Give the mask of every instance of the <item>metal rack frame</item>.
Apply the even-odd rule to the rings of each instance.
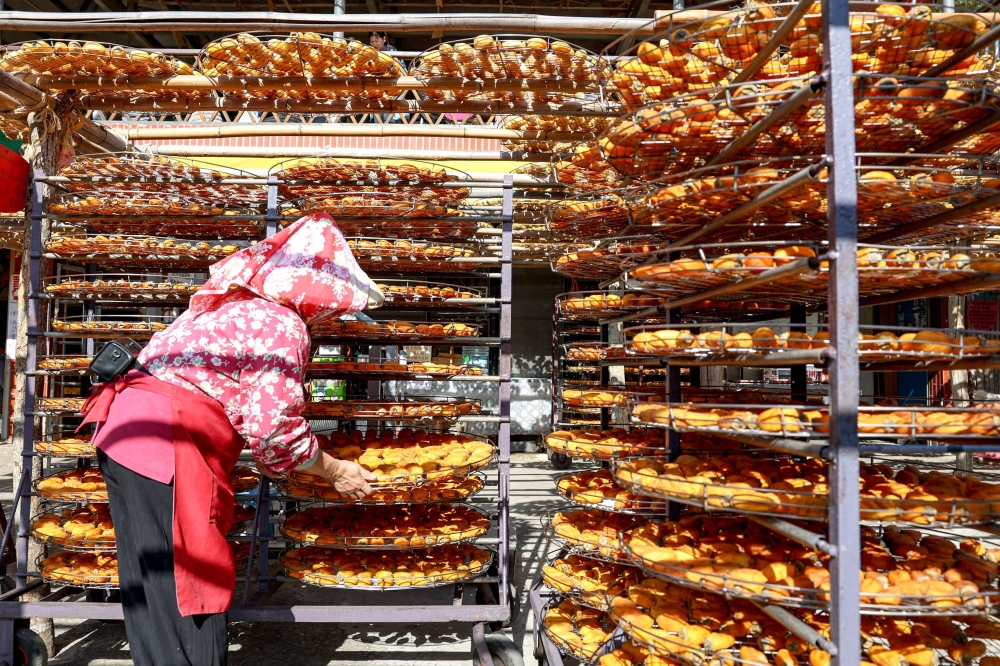
[[[710,164],[720,162],[812,94],[825,95],[826,145],[825,165],[829,170],[827,230],[830,286],[826,305],[831,316],[829,350],[824,359],[830,374],[830,435],[826,443],[755,439],[749,443],[799,455],[811,455],[831,461],[828,539],[779,520],[768,520],[768,528],[831,555],[831,640],[802,636],[828,652],[839,666],[858,663],[861,654],[858,573],[860,558],[858,471],[860,454],[878,452],[983,451],[982,445],[904,446],[860,445],[857,431],[859,370],[857,349],[858,307],[892,301],[884,299],[859,301],[856,253],[858,239],[849,0],[822,0],[823,72],[789,101],[723,150]],[[494,338],[499,349],[499,416],[482,418],[499,424],[500,570],[499,582],[499,602],[487,606],[337,607],[315,606],[284,607],[263,605],[269,586],[260,576],[256,603],[249,601],[249,573],[246,579],[243,604],[229,613],[233,620],[304,622],[473,622],[473,641],[485,661],[491,661],[485,648],[484,623],[509,620],[512,603],[507,594],[509,529],[510,425],[510,353],[513,178],[507,176],[504,185],[498,333]],[[66,587],[38,602],[20,602],[22,595],[42,585],[40,580],[28,580],[26,520],[30,518],[28,471],[20,479],[15,495],[23,519],[18,537],[18,589],[0,596],[0,661],[12,662],[14,621],[32,616],[122,619],[121,606],[101,603],[57,603],[68,595]],[[43,197],[46,174],[37,172],[29,227],[30,293],[26,303],[29,324],[28,373],[25,379],[26,415],[35,401],[37,342],[40,337],[38,299],[42,255]],[[611,26],[600,20],[478,15],[463,23],[467,30],[517,29],[565,32],[583,27],[610,33],[633,27],[635,34],[655,33],[659,22],[635,20]],[[310,25],[354,29],[383,28],[390,23],[412,31],[429,27],[450,28],[449,17],[428,18],[408,24],[405,14],[392,23],[388,19],[315,17],[290,29],[306,29]],[[85,15],[10,14],[0,17],[0,27],[32,27],[58,32],[87,19]],[[171,12],[121,16],[119,21],[88,22],[87,30],[118,31],[124,27],[147,32],[177,18]],[[1000,122],[997,114],[924,146],[922,152],[936,152]],[[665,248],[667,252],[695,241],[753,207],[748,206],[722,216]],[[260,508],[271,494],[265,478],[258,492],[257,530],[251,538],[254,543],[270,539],[266,513]],[[243,82],[208,80],[204,77],[179,77],[174,87],[244,89]],[[679,320],[677,307],[714,294],[705,293],[639,313],[633,318],[664,315],[668,324]],[[25,80],[62,89],[99,83],[85,77],[38,77]],[[998,38],[1000,29],[994,28],[934,70],[932,75]],[[186,30],[215,31],[217,14],[195,13],[179,24]],[[268,180],[267,232],[277,229],[277,179]],[[680,398],[680,364],[668,364],[666,398],[672,402]],[[811,176],[805,171],[767,190],[753,206]],[[240,28],[273,27],[275,17],[249,14],[240,19]],[[345,90],[363,83],[329,79],[296,84]],[[32,431],[27,430],[21,454],[27,471],[34,456]],[[542,654],[555,666],[562,661],[554,645],[542,635]],[[764,609],[794,632],[804,631],[786,612]],[[553,319],[553,378],[558,378],[558,316]],[[816,269],[800,261],[751,285],[797,271]],[[679,434],[671,430],[665,435],[668,455],[679,454]],[[812,4],[803,0],[780,30],[791,27]],[[408,78],[382,83],[419,90],[428,84]],[[562,87],[535,81],[515,88],[531,91],[557,90]],[[543,591],[534,586],[529,597],[536,613],[544,606]],[[308,107],[337,113],[344,105],[291,105],[285,111]],[[894,300],[939,295],[946,291],[896,294]],[[120,88],[148,86],[163,81],[137,79]],[[759,57],[740,75],[745,81],[764,60]],[[803,374],[793,377],[792,393],[804,391]],[[802,311],[791,310],[791,326],[803,325]],[[440,89],[464,85],[454,81],[437,83]],[[12,76],[2,75],[0,83],[11,87]],[[506,83],[490,87],[496,91],[516,86]],[[266,559],[259,562],[260,573],[266,577]],[[527,159],[544,162],[549,158],[535,154]],[[275,82],[262,80],[253,86],[263,88]],[[673,518],[678,507],[675,503],[666,513]],[[458,155],[454,157],[482,157],[482,153]],[[413,105],[401,105],[397,110],[404,113]],[[978,286],[996,287],[995,280]],[[493,137],[516,135],[492,132]]]
[[[823,162],[829,170],[827,227],[829,271],[828,307],[830,332],[829,353],[811,362],[825,365],[830,375],[830,431],[826,442],[793,442],[785,439],[737,438],[746,443],[788,453],[818,457],[831,463],[828,514],[829,534],[826,538],[781,519],[765,518],[767,528],[831,556],[830,641],[809,629],[783,609],[766,605],[762,610],[814,646],[827,651],[836,665],[857,664],[862,657],[858,572],[860,568],[860,525],[859,458],[864,453],[934,453],[998,450],[997,445],[859,445],[858,421],[859,363],[858,353],[859,307],[878,303],[859,299],[857,264],[858,230],[855,167],[855,134],[849,4],[848,0],[822,0],[823,72],[801,94],[821,93],[825,96],[826,150]],[[679,323],[679,307],[720,294],[718,289],[663,304],[634,315],[604,319],[603,324],[660,316],[666,324]],[[664,259],[675,259],[670,250],[689,244],[726,224],[738,211],[731,211],[663,248]],[[552,666],[561,666],[563,660],[559,649],[544,633],[535,630],[535,658]],[[674,402],[680,399],[680,369],[695,364],[662,360],[668,369],[667,401]],[[558,593],[549,592],[539,579],[528,596],[539,623],[547,601]],[[919,290],[879,298],[878,302],[891,302],[950,293]],[[793,367],[791,394],[805,396],[805,365]],[[962,133],[925,145],[923,152],[940,152],[954,144]],[[667,429],[667,456],[672,459],[679,454],[679,434]],[[787,315],[793,328],[805,324],[805,307],[793,306]],[[766,198],[808,176],[805,172],[779,183],[761,197]],[[811,269],[804,260],[773,271],[780,274]],[[559,316],[553,313],[553,356],[557,354]],[[807,9],[805,1],[792,10],[789,28]],[[774,278],[766,274],[744,284],[741,290]],[[748,131],[760,133],[780,110]],[[995,28],[977,46],[992,43],[1000,31]],[[671,502],[666,518],[675,519],[680,505]],[[737,137],[729,148],[746,143],[749,134]],[[875,240],[896,238],[900,233],[888,231]],[[610,365],[618,364],[616,359],[601,362]],[[769,366],[764,359],[752,365]],[[609,278],[602,287],[617,280]]]
[[[498,350],[498,374],[480,379],[497,384],[498,414],[462,417],[459,421],[497,423],[497,538],[478,539],[479,543],[496,545],[498,576],[483,575],[464,583],[455,583],[455,603],[447,605],[378,606],[271,606],[265,602],[285,579],[268,574],[268,556],[258,557],[256,577],[258,581],[255,597],[250,595],[254,556],[261,543],[267,544],[276,539],[271,533],[268,507],[280,498],[272,496],[270,479],[263,475],[256,494],[242,499],[256,500],[255,528],[251,535],[250,559],[243,582],[242,599],[227,612],[230,621],[338,623],[377,623],[456,622],[472,624],[473,645],[484,663],[491,661],[485,637],[489,630],[485,625],[500,625],[512,621],[517,599],[510,599],[509,590],[513,575],[515,550],[510,525],[510,450],[511,350],[514,177],[503,176],[501,215],[490,219],[500,225],[499,257],[488,257],[484,264],[498,266],[498,295],[476,300],[476,305],[487,308],[498,319],[496,335],[490,338],[455,338],[465,344],[485,344]],[[46,584],[42,579],[30,575],[28,557],[31,511],[31,460],[38,455],[34,449],[35,430],[33,406],[39,389],[37,365],[39,341],[47,336],[41,324],[39,303],[46,301],[40,276],[44,255],[43,230],[49,216],[45,215],[45,184],[65,180],[36,169],[32,191],[28,251],[31,275],[26,305],[29,323],[25,401],[25,428],[22,452],[23,472],[15,490],[13,511],[18,513],[16,590],[0,595],[0,663],[14,664],[14,622],[32,617],[122,620],[122,604],[92,601],[63,602],[79,590],[71,586],[59,588],[39,601],[20,601],[24,595]],[[267,186],[266,235],[274,235],[278,226],[278,180],[274,177],[246,181]],[[485,605],[461,605],[464,585],[478,585]],[[2,543],[9,539],[14,521],[9,521]],[[498,584],[498,598],[494,596],[490,584]]]

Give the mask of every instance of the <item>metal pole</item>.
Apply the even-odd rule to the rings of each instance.
[[[55,33],[79,32],[84,25],[87,32],[116,32],[131,31],[147,33],[179,31],[217,34],[250,31],[283,32],[306,31],[331,32],[344,30],[353,32],[388,31],[403,33],[459,32],[466,35],[479,33],[502,34],[519,33],[577,35],[619,35],[631,32],[648,35],[657,33],[659,23],[645,18],[583,17],[512,13],[458,13],[344,14],[241,12],[116,12],[107,19],[98,18],[103,14],[85,13],[0,11],[0,28],[6,29]],[[678,24],[694,20],[705,20],[706,10],[693,10],[685,15],[673,17]]]
[[[825,86],[825,81],[817,77],[809,81],[789,96],[766,117],[758,121],[742,135],[733,141],[706,163],[706,167],[725,163],[773,126],[786,118],[794,111],[803,105]]]
[[[277,214],[278,196],[277,176],[274,174],[268,175],[267,194],[266,227],[266,236],[271,237],[277,233],[278,213]]]
[[[242,605],[246,606],[249,600],[250,580],[252,576],[255,558],[259,553],[258,570],[258,599],[266,592],[268,584],[265,578],[268,574],[270,529],[270,491],[269,478],[261,473],[251,537],[249,557],[246,568]],[[271,173],[268,177],[267,188],[266,237],[276,235],[278,218],[277,209],[278,193],[277,176]]]
[[[960,407],[966,407],[970,406],[969,373],[967,369],[955,369],[949,371],[949,376],[953,406]],[[965,329],[965,311],[966,299],[964,295],[949,295],[947,299],[948,307],[948,329]],[[957,455],[956,460],[957,469],[964,472],[973,472],[974,458],[972,453],[964,452]],[[967,247],[971,244],[967,240],[960,244]]]
[[[801,170],[765,190],[752,200],[733,209],[701,227],[670,243],[663,251],[667,252],[673,249],[684,247],[732,222],[745,218],[780,197],[810,182],[815,181],[817,176],[825,165],[825,160]],[[701,168],[698,173],[706,170]]]
[[[711,299],[730,294],[743,292],[752,293],[757,287],[808,272],[817,272],[820,267],[820,260],[816,257],[811,257],[796,260],[782,266],[770,269],[754,277],[738,282],[727,284],[688,296],[681,297],[641,311],[602,320],[601,324],[624,322],[649,318],[672,309],[676,309],[706,299]],[[657,293],[656,288],[646,289],[652,293]]]
[[[41,291],[40,271],[41,264],[43,209],[46,183],[38,179],[45,174],[36,168],[32,190],[32,207],[30,219],[28,254],[21,260],[29,262],[29,283],[25,292],[27,299],[21,306],[26,308],[28,333],[25,368],[26,372],[24,406],[26,410],[34,410],[36,399],[36,378],[33,373],[37,368],[38,314],[38,299],[31,297]],[[27,583],[29,543],[32,504],[29,497],[24,497],[20,507],[17,538],[17,585],[22,588]],[[35,429],[34,419],[25,418],[23,429],[22,460],[22,475],[32,476]],[[25,488],[26,494],[31,490]]]
[[[668,403],[675,403],[681,401],[681,368],[677,366],[668,366],[666,382],[666,399]],[[666,436],[667,459],[671,461],[676,459],[681,453],[681,434],[673,429],[668,429]],[[668,502],[667,515],[668,520],[675,521],[679,520],[683,505],[678,502]],[[665,324],[681,323],[681,312],[675,308],[665,311]],[[678,253],[672,253],[667,257],[672,261],[678,257]]]
[[[821,634],[784,608],[768,604],[753,603],[763,612],[780,623],[793,633],[802,638],[818,649],[824,650],[836,655],[836,645],[824,638]]]
[[[747,66],[742,69],[731,81],[729,85],[733,85],[750,80],[770,59],[772,55],[792,32],[811,8],[813,3],[809,0],[799,0],[798,4],[790,11],[781,24],[774,32],[766,43]],[[719,101],[725,98],[726,92],[722,88],[712,101]]]
[[[832,658],[837,666],[858,665],[861,657],[860,628],[860,507],[858,483],[859,473],[857,414],[859,387],[858,341],[857,212],[854,105],[852,85],[852,50],[848,0],[822,0],[822,11],[824,72],[825,78],[826,153],[829,164],[828,205],[830,347],[834,354],[830,367],[830,445],[835,454],[830,471],[829,534],[835,553],[831,560],[831,594],[830,615],[831,637],[837,652]]]
[[[511,604],[508,593],[509,577],[509,516],[511,381],[512,359],[511,334],[512,269],[513,247],[512,241],[513,219],[513,176],[507,175],[504,180],[502,223],[500,324],[499,395],[499,415],[501,419],[498,436],[499,454],[498,482],[499,486],[499,534],[500,540],[498,556],[500,580],[499,599],[502,608],[509,608]]]
[[[269,567],[269,546],[271,539],[270,511],[271,507],[270,498],[270,478],[262,474],[258,497],[258,504],[256,516],[257,520],[252,534],[257,535],[257,545],[251,544],[250,559],[247,566],[247,587],[249,587],[249,578],[251,574],[253,558],[256,552],[258,558],[258,601],[262,599],[268,588],[267,578]]]
[[[609,429],[611,422],[611,407],[600,407],[600,429],[603,431]],[[605,365],[601,365],[599,369],[599,382],[601,386],[608,386],[610,383],[610,376],[609,367]],[[603,346],[607,346],[609,342],[608,325],[602,324],[600,327],[600,340]]]
[[[550,419],[551,427],[553,431],[558,429],[559,416],[557,406],[557,389],[560,366],[559,331],[559,318],[558,299],[554,299],[553,303],[552,324],[552,361],[550,391],[550,408],[551,412]]]
[[[255,509],[255,515],[251,535],[251,540],[249,556],[246,568],[244,586],[241,605],[246,606],[249,598],[250,581],[255,560],[255,551],[257,547],[259,533],[261,526],[261,515],[264,504],[264,492],[266,475],[261,474],[258,488],[257,505]]]
[[[793,402],[805,403],[807,396],[807,373],[805,365],[796,365],[791,367],[791,397]],[[790,330],[796,332],[805,332],[805,327],[800,324],[806,324],[806,309],[804,305],[800,304],[792,304],[790,307],[790,321],[791,325]]]
[[[346,0],[334,0],[334,15],[342,15],[346,14]],[[339,38],[343,38],[345,33],[341,31],[337,31],[333,33],[333,37]]]

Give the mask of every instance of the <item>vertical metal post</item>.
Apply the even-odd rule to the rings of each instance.
[[[346,13],[346,0],[334,0],[334,14],[341,15]],[[337,38],[344,38],[344,31],[333,32],[333,36]]]
[[[277,224],[278,220],[277,207],[278,197],[277,176],[273,174],[268,175],[267,192],[266,229],[266,236],[271,237],[277,233]]]
[[[84,320],[91,319],[96,312],[96,301],[92,300],[88,300],[84,302]],[[96,351],[94,338],[86,338],[83,351],[86,356],[93,357]],[[90,263],[86,263],[84,267],[84,275],[88,278],[93,278],[98,272],[96,264]],[[85,388],[88,383],[85,378]]]
[[[794,402],[798,402],[805,403],[807,396],[807,367],[804,365],[795,365],[790,368],[791,377],[791,397]],[[790,330],[796,332],[804,332],[806,320],[806,309],[804,305],[800,304],[793,304],[790,308]]]
[[[831,464],[829,504],[830,539],[835,549],[831,562],[831,637],[836,649],[833,659],[838,666],[859,664],[861,657],[860,600],[859,596],[860,544],[859,472],[857,414],[859,389],[858,340],[859,307],[857,269],[857,194],[855,170],[855,135],[851,32],[849,22],[849,0],[822,0],[822,17],[825,90],[826,150],[829,163],[828,206],[828,231],[830,267],[829,294],[830,345],[833,358],[830,367],[830,445],[836,456]]]
[[[498,558],[500,578],[499,594],[500,606],[510,608],[511,601],[508,596],[509,576],[509,497],[510,475],[510,414],[512,355],[511,336],[512,266],[513,188],[513,175],[505,175],[503,183],[500,310],[499,409],[500,422],[498,437],[499,454],[498,465],[499,505],[499,547]]]
[[[244,587],[241,605],[247,605],[249,598],[250,581],[255,560],[255,552],[261,532],[261,518],[262,514],[266,517],[269,513],[264,509],[265,503],[265,482],[267,479],[266,475],[261,474],[258,489],[257,502],[254,519],[251,532],[251,537],[249,557],[245,572]],[[266,562],[266,556],[261,560]]]
[[[600,407],[600,426],[601,430],[606,430],[610,428],[611,420],[611,407]],[[610,376],[609,367],[605,365],[599,365],[599,380],[600,386],[605,387],[610,385]],[[609,326],[606,324],[600,324],[600,339],[602,346],[606,346],[609,342]]]
[[[262,475],[258,498],[260,509],[257,515],[257,523],[254,527],[254,534],[258,534],[256,550],[258,561],[258,596],[262,596],[267,592],[268,584],[266,577],[268,575],[271,534],[270,515],[270,478],[265,475]],[[255,556],[255,545],[251,544],[250,558]],[[248,580],[253,560],[248,561]]]
[[[0,622],[0,666],[14,666],[15,662],[15,657],[14,653],[15,647],[15,638],[14,640],[15,625],[13,620],[4,620]]]
[[[681,367],[670,364],[667,368],[666,385],[666,402],[675,403],[681,401]],[[673,429],[668,429],[666,436],[667,460],[675,460],[681,453],[681,434]],[[683,505],[676,502],[668,502],[668,520],[675,521],[679,519]],[[671,309],[665,312],[665,324],[679,323],[681,319],[679,310]],[[677,256],[671,253],[670,260],[674,260]]]
[[[262,596],[267,591],[268,583],[266,579],[269,564],[270,522],[270,479],[265,475],[261,474],[254,522],[251,534],[250,552],[246,570],[242,604],[246,605],[248,601],[251,575],[256,556],[258,566],[258,595]],[[267,187],[266,237],[274,236],[277,232],[278,213],[277,215],[278,185],[277,176],[269,173]]]
[[[559,412],[557,402],[557,390],[560,368],[559,329],[559,323],[558,300],[553,300],[552,327],[552,347],[550,397],[551,407],[551,414],[550,418],[552,431],[558,430],[559,416]]]
[[[27,256],[22,259],[29,261],[29,280],[24,304],[27,314],[27,342],[24,410],[34,412],[36,399],[36,378],[33,373],[37,368],[37,343],[39,336],[39,302],[37,297],[41,292],[40,276],[41,270],[43,202],[45,193],[44,172],[35,169],[32,187],[32,206],[28,229],[29,245]],[[26,483],[23,487],[19,512],[17,540],[17,586],[21,587],[27,584],[29,536],[28,528],[31,518],[30,484]],[[35,432],[34,417],[25,417],[22,450],[22,475],[27,475],[29,479],[32,474]]]

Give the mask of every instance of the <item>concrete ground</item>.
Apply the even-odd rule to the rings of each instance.
[[[345,666],[364,663],[386,666],[471,664],[470,626],[423,624],[401,625],[353,625],[233,623],[230,628],[229,666]],[[540,518],[544,513],[564,505],[554,489],[554,472],[543,454],[513,454],[512,469],[512,524],[517,536],[518,558],[515,583],[520,595],[522,612],[507,634],[524,650],[526,664],[532,665],[532,620],[526,593],[550,549],[541,533]],[[125,666],[132,664],[123,625],[93,621],[55,620],[58,655],[49,662],[54,666]],[[348,603],[371,605],[448,603],[452,588],[390,592],[341,592],[286,582],[267,603],[279,605]],[[0,499],[10,501],[10,476],[0,479]]]

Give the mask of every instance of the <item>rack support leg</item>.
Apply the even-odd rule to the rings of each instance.
[[[13,620],[0,620],[0,666],[14,666],[14,641],[15,625]]]
[[[860,566],[860,539],[859,460],[857,416],[859,386],[858,339],[859,300],[857,272],[857,196],[855,166],[855,137],[851,31],[849,23],[849,0],[822,0],[825,90],[826,150],[829,167],[828,204],[828,232],[830,265],[829,290],[830,346],[834,353],[830,368],[830,446],[834,453],[830,473],[829,514],[829,535],[834,551],[831,561],[831,645],[829,651],[836,666],[858,665],[861,657],[859,574]]]

